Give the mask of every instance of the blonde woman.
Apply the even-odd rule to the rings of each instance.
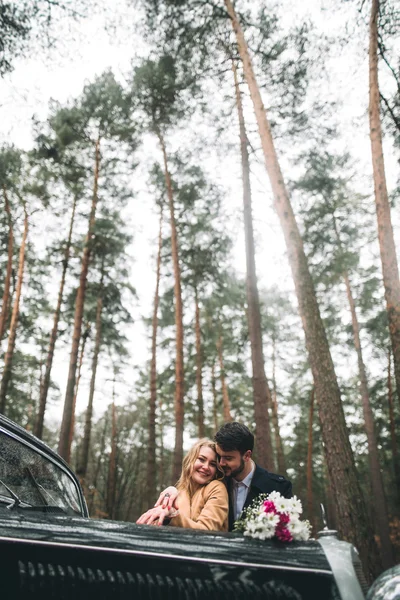
[[[228,531],[228,496],[225,484],[223,482],[224,474],[217,461],[217,456],[214,442],[207,439],[201,439],[193,445],[184,459],[180,478],[176,485],[178,495],[174,503],[174,508],[165,508],[159,503],[145,513],[137,520],[137,524],[162,525],[166,518],[171,526],[205,530]],[[172,487],[166,490],[168,497],[168,490],[176,490]]]

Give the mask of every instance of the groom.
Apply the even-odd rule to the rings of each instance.
[[[229,530],[233,529],[234,522],[239,518],[243,510],[249,506],[255,498],[262,494],[268,494],[273,491],[277,491],[283,496],[289,499],[292,495],[292,483],[282,476],[267,471],[255,463],[251,458],[254,445],[254,436],[246,426],[238,422],[227,422],[219,429],[214,438],[220,464],[225,473],[229,498]]]

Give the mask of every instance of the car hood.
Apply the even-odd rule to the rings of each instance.
[[[155,555],[187,560],[204,561],[208,563],[256,566],[260,567],[331,573],[331,569],[324,552],[318,541],[282,543],[274,540],[261,541],[246,538],[241,534],[196,531],[171,527],[155,527],[123,522],[79,518],[46,514],[46,518],[30,514],[28,510],[23,513],[5,509],[0,511],[0,540],[50,545],[55,544],[90,548],[104,551],[117,550],[125,554]]]

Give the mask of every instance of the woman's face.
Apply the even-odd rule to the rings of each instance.
[[[205,485],[214,479],[217,469],[217,457],[215,452],[208,446],[200,446],[199,454],[193,466],[192,474],[191,476],[193,481],[199,485]]]

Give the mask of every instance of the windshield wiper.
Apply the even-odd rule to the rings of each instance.
[[[44,505],[47,506],[49,505],[43,493],[44,489],[36,480],[29,467],[28,466],[24,468],[36,488],[41,499]]]
[[[46,499],[44,493],[48,493],[37,481],[34,476],[29,467],[25,467],[25,471],[37,490],[43,504],[36,506],[21,500],[13,490],[0,478],[0,483],[8,492],[11,498],[12,502],[8,503],[6,507],[8,509],[20,508],[21,509],[27,509],[39,512],[41,511],[53,513],[60,513],[65,514],[66,510],[54,504],[54,506],[50,504]]]
[[[7,505],[7,509],[11,509],[17,506],[20,506],[22,502],[15,492],[6,484],[0,479],[0,484],[3,485],[10,495],[13,501],[13,502]]]

